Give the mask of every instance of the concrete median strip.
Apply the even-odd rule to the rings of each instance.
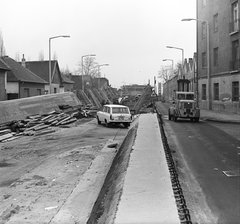
[[[100,153],[93,162],[89,169],[86,172],[83,177],[78,184],[64,204],[59,210],[50,223],[53,224],[64,224],[87,223],[90,214],[96,200],[100,192],[105,179],[109,169],[110,169],[112,162],[116,154],[116,150],[112,148],[108,148],[108,144],[113,144],[114,142],[109,140]]]

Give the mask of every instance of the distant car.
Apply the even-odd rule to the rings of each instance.
[[[102,110],[97,112],[96,116],[98,124],[104,123],[108,128],[111,124],[123,124],[126,128],[130,126],[130,124],[132,121],[132,116],[128,107],[127,106],[111,104],[108,104],[103,106]]]

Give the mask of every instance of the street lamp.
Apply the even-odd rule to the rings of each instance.
[[[210,42],[209,44],[210,39],[209,24],[210,23],[206,20],[197,19],[191,18],[185,18],[187,19],[182,19],[182,21],[198,21],[206,23],[207,29],[207,33],[206,37],[207,41],[207,75],[208,91],[208,109],[210,110],[212,109],[211,98],[211,88],[210,71]],[[198,88],[198,76],[197,78],[197,90]],[[198,75],[198,70],[197,73]]]
[[[174,67],[174,60],[170,59],[164,59],[161,61],[172,61],[172,71]]]
[[[83,58],[86,57],[97,56],[94,54],[87,54],[89,55],[84,55],[80,58],[82,58],[81,63],[81,68],[82,82],[82,90],[84,93],[84,85],[83,72]]]
[[[67,35],[60,35],[58,36],[50,37],[49,40],[49,94],[51,94],[51,84],[52,80],[51,67],[51,40],[57,38],[63,37],[64,38],[68,38],[71,36]]]
[[[184,49],[176,47],[169,46],[165,46],[168,48],[181,50],[182,52],[182,66],[183,68],[184,58]]]
[[[98,89],[100,89],[100,69],[99,68],[102,66],[109,66],[109,64],[102,64],[100,65],[96,65],[98,66],[98,77],[99,75],[98,80]]]

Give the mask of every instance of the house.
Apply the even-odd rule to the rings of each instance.
[[[71,80],[71,76],[66,75],[62,73],[61,72],[61,76],[63,87],[64,92],[73,92],[74,81]]]
[[[24,67],[13,59],[5,55],[2,59],[7,66],[12,70],[8,71],[7,72],[7,86],[6,90],[8,100],[29,97],[44,94],[45,86],[47,83],[42,79],[32,72]]]
[[[24,57],[23,56],[22,62],[22,66],[26,67],[26,68],[34,73],[39,77],[44,80],[48,84],[45,87],[45,93],[48,94],[49,92],[49,61],[25,61]],[[61,74],[57,60],[52,60],[51,63],[51,75],[52,73],[51,82],[51,93],[59,93],[64,92],[64,87],[62,78]]]
[[[7,98],[6,92],[7,82],[7,71],[10,71],[10,69],[0,57],[0,101],[6,100]]]
[[[239,12],[239,1],[235,0],[225,1],[215,1],[197,0],[197,62],[198,66],[197,71],[199,79],[199,102],[200,108],[206,108],[212,110],[216,110],[236,113],[240,114],[240,102],[239,98],[240,94],[239,90],[240,74],[240,56],[239,43],[240,33],[239,27],[240,23]]]

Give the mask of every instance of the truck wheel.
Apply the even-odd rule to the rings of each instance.
[[[174,111],[173,118],[174,122],[177,122],[177,118],[175,114],[175,113]]]
[[[195,122],[199,122],[199,117],[197,117],[196,119],[195,117]]]
[[[170,113],[170,108],[168,111],[168,120],[171,120],[172,118],[171,114]]]

